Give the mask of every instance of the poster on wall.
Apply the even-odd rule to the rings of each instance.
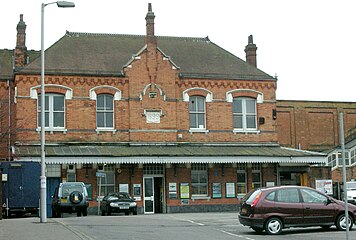
[[[177,197],[177,184],[175,183],[169,183],[169,198],[174,199],[178,198]]]
[[[133,196],[136,201],[141,201],[141,184],[133,184]]]
[[[130,185],[126,184],[119,184],[119,192],[124,192],[129,193],[129,187],[128,186]]]
[[[333,195],[333,184],[331,179],[329,180],[316,180],[316,190],[320,191],[328,195]]]
[[[236,194],[235,193],[235,183],[233,182],[230,182],[226,183],[226,198],[234,198]]]
[[[180,183],[180,198],[183,199],[189,199],[190,195],[189,187],[189,183]]]
[[[222,196],[222,184],[220,183],[212,183],[212,197],[215,198],[221,198]]]

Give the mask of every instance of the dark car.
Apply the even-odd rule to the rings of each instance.
[[[122,212],[126,214],[124,215],[129,215],[131,212],[133,215],[137,215],[137,205],[135,201],[128,193],[124,192],[116,192],[114,193],[110,193],[105,196],[101,202],[100,205],[102,216],[108,215],[108,217],[112,213],[120,213]]]
[[[241,202],[239,216],[239,220],[242,225],[248,226],[258,233],[264,230],[269,234],[280,234],[283,228],[296,227],[301,227],[320,226],[326,229],[335,224],[338,230],[346,230],[346,220],[344,202],[335,199],[323,193],[309,187],[293,186],[280,186],[276,187],[255,189],[245,195]],[[349,229],[351,229],[355,221],[356,211],[356,205],[348,204]]]
[[[60,183],[59,187],[55,191],[52,201],[52,217],[61,217],[63,213],[72,213],[76,212],[78,217],[82,215],[87,217],[87,209],[89,204],[88,201],[88,195],[87,190],[83,182],[67,182],[63,183]]]

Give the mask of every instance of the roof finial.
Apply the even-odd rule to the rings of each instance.
[[[152,4],[150,3],[148,3],[148,12],[152,12]]]

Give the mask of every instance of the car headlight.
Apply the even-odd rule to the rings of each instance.
[[[130,207],[135,207],[137,205],[136,202],[131,202],[130,205]]]

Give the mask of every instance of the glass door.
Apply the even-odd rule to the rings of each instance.
[[[153,214],[154,212],[154,178],[152,177],[145,177],[143,178],[144,182],[144,213],[147,214]]]

